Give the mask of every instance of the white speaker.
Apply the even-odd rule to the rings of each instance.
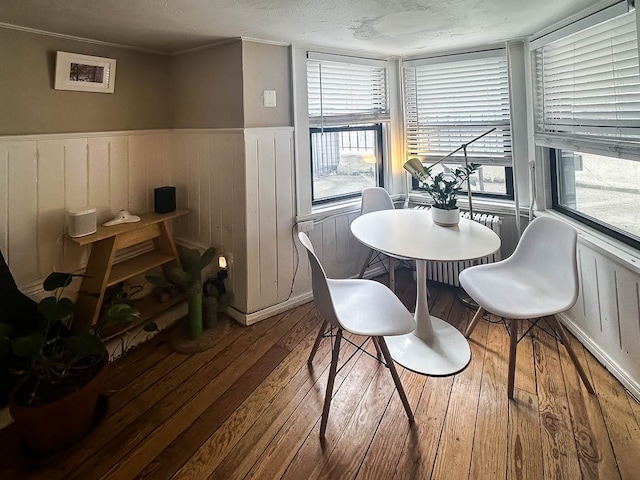
[[[67,210],[67,234],[71,237],[79,237],[88,235],[97,232],[97,219],[96,208],[88,208],[86,207],[81,209],[71,209]]]

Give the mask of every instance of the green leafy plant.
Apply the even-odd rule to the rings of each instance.
[[[435,165],[423,166],[423,172],[412,175],[419,181],[420,189],[426,191],[433,200],[433,206],[445,210],[453,210],[457,208],[457,193],[461,191],[463,185],[466,181],[481,165],[472,163],[465,167],[457,167],[454,169],[440,172],[434,175],[433,172]]]
[[[37,306],[41,321],[35,330],[23,336],[12,337],[11,326],[3,324],[0,329],[0,354],[11,351],[15,356],[24,360],[24,367],[13,372],[21,376],[23,381],[17,391],[16,401],[26,406],[41,405],[61,398],[92,378],[96,371],[106,359],[107,353],[100,336],[109,325],[120,323],[128,323],[140,317],[139,312],[129,305],[122,303],[112,305],[98,323],[86,332],[72,334],[72,328],[74,303],[68,298],[63,296],[64,291],[78,275],[53,271],[45,280],[43,285],[44,291],[53,293],[42,299]]]
[[[192,339],[198,339],[203,333],[203,298],[202,269],[211,263],[216,254],[216,249],[212,247],[209,248],[201,255],[197,249],[192,248],[178,247],[182,268],[175,267],[170,269],[167,273],[168,279],[151,275],[144,277],[150,282],[155,285],[163,287],[176,286],[187,293],[188,301],[189,320],[188,323],[189,337]]]

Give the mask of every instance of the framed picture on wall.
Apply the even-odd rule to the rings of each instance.
[[[55,83],[54,88],[58,90],[66,90],[83,91],[105,93],[114,93],[116,66],[116,60],[114,59],[58,51],[56,61]]]

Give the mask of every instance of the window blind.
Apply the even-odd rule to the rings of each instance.
[[[387,70],[385,62],[380,62],[376,65],[308,59],[307,64],[308,110],[310,127],[320,128],[334,126],[346,126],[386,122],[390,119],[388,103],[387,80]]]
[[[536,142],[547,146],[571,146],[575,149],[588,146],[590,141],[599,138],[611,145],[620,142],[640,140],[640,83],[635,12],[629,12],[545,45],[535,51],[536,69]],[[554,135],[557,140],[554,145]]]
[[[495,131],[470,145],[467,150],[469,161],[485,164],[511,165],[510,110],[507,65],[505,52],[501,50],[478,58],[457,60],[447,57],[432,60],[425,64],[419,61],[406,63],[404,70],[404,89],[406,142],[408,155],[425,157],[429,160],[437,160],[495,126]],[[463,156],[461,151],[457,156]]]

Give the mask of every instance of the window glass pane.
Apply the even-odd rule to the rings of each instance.
[[[640,238],[640,162],[579,152],[557,150],[558,204]]]
[[[360,194],[363,188],[378,186],[378,175],[381,158],[379,150],[381,130],[381,126],[373,126],[365,129],[356,127],[335,128],[321,130],[311,129],[311,144],[313,195],[313,202],[324,201],[334,198]]]

